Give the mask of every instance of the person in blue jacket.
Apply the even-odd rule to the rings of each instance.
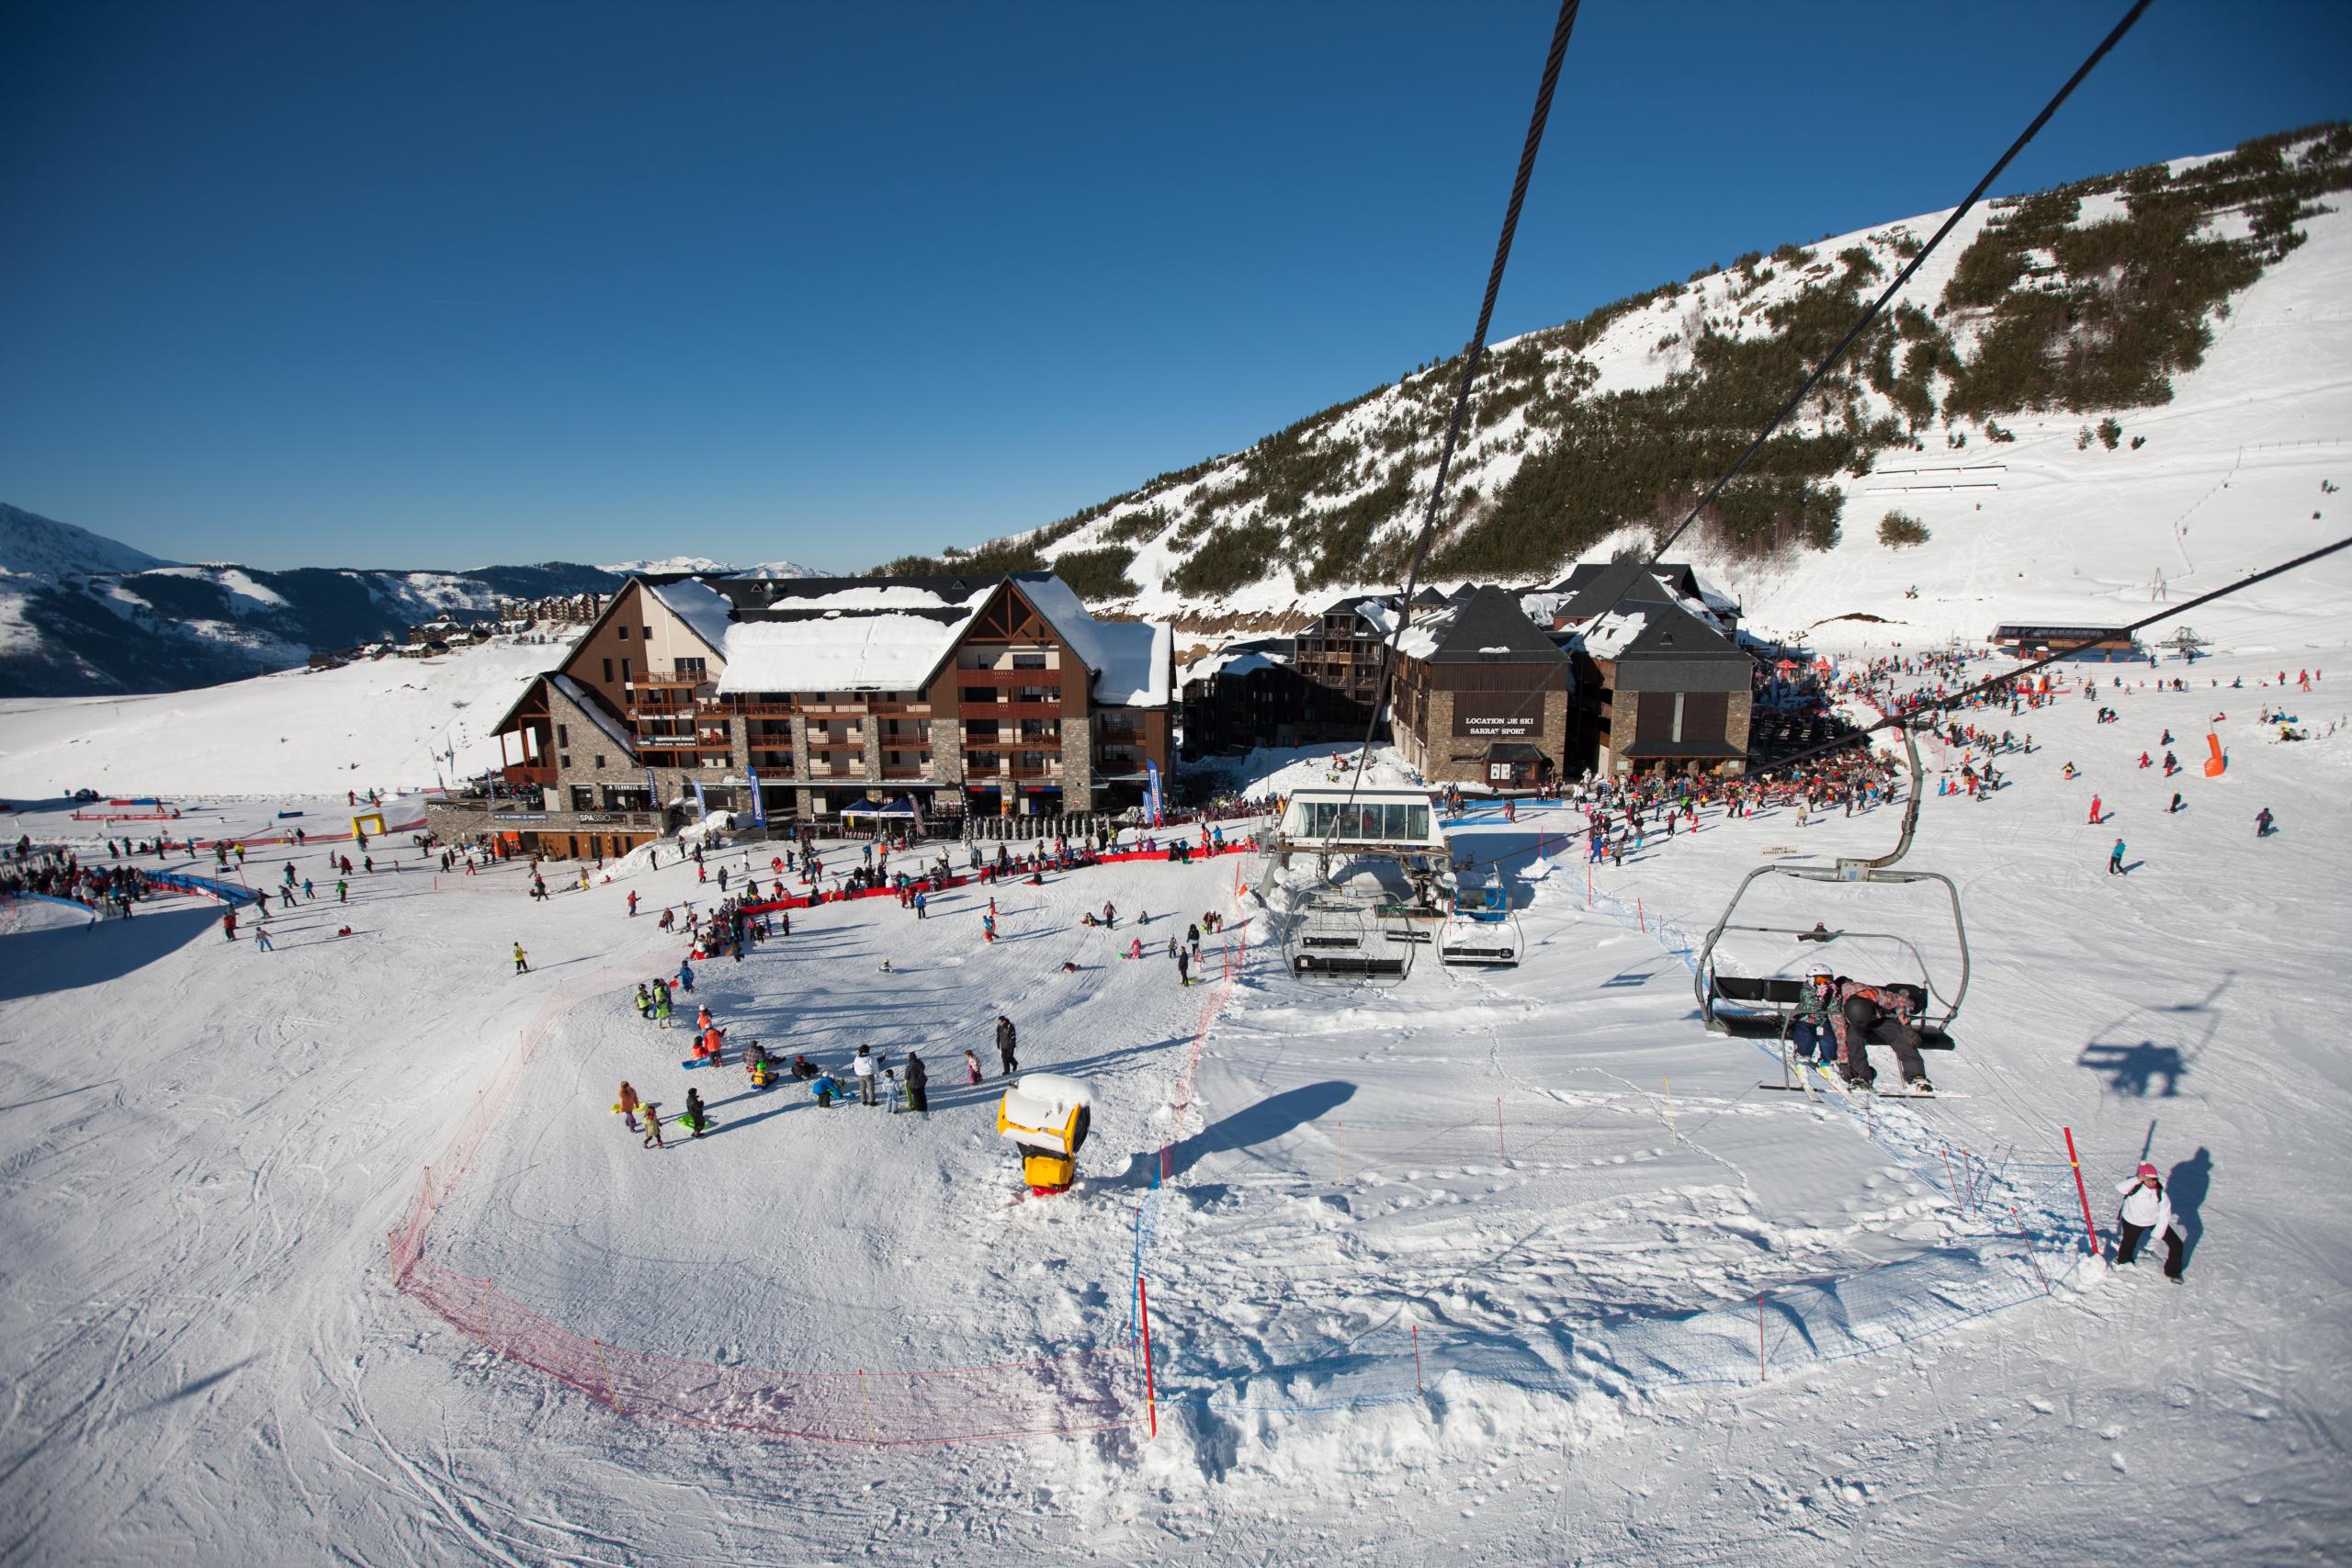
[[[694,976],[690,962],[682,961],[677,975],[679,989],[690,995],[694,989]]]
[[[2124,874],[2124,857],[2126,851],[2125,840],[2120,837],[2112,846],[2107,870],[2109,874]]]

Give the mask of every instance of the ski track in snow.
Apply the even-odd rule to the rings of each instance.
[[[712,897],[676,863],[530,907],[516,870],[435,880],[426,866],[360,878],[344,942],[317,905],[283,919],[277,954],[223,943],[207,907],[167,907],[97,930],[13,910],[1,1023],[13,1089],[0,1115],[10,1400],[0,1433],[0,1561],[492,1562],[1052,1559],[1734,1562],[2303,1558],[2341,1541],[2345,1219],[2331,1200],[2351,1082],[2321,1027],[2346,923],[2342,789],[2352,730],[2284,748],[2245,720],[2271,691],[2121,694],[2122,726],[2095,727],[2079,697],[2002,723],[2036,735],[1993,802],[1926,801],[1917,859],[1962,879],[1978,964],[1957,1053],[1932,1066],[1961,1100],[1860,1105],[1756,1092],[1770,1058],[1697,1030],[1683,963],[1586,897],[1572,854],[1525,878],[1573,816],[1542,810],[1456,831],[1510,867],[1532,957],[1513,972],[1449,972],[1424,956],[1396,988],[1300,987],[1232,878],[1255,858],[1115,867],[998,891],[1005,942],[978,943],[982,892],[948,894],[921,923],[887,900],[823,908],[744,964],[699,964],[696,998],[774,1046],[837,1061],[853,1040],[924,1050],[935,1092],[931,1121],[744,1092],[736,1071],[679,1073],[686,1034],[641,1025],[619,983],[566,1009],[427,1243],[566,1326],[641,1350],[786,1371],[967,1366],[1121,1340],[1151,1151],[1175,1143],[1148,1241],[1161,1427],[871,1453],[635,1419],[475,1346],[390,1286],[382,1236],[529,1017],[582,979],[666,972],[679,949],[620,904]],[[1625,1352],[1620,1325],[2003,1248],[2003,1228],[1945,1197],[1928,1133],[1998,1163],[2063,1160],[2058,1126],[2076,1128],[2101,1229],[2144,1138],[2162,1167],[2209,1162],[2189,1285],[2079,1264],[2054,1295],[1853,1361],[1779,1369],[1764,1386],[1678,1386]],[[1079,1069],[1103,1100],[1080,1195],[1006,1208],[1013,1161],[958,1069],[1000,1008],[1022,1022],[1023,1066]],[[1694,932],[1766,849],[1826,856],[1891,832],[1881,813],[1719,821],[1593,874],[1594,892]],[[1208,992],[1178,990],[1162,952],[1171,921],[1216,907],[1252,917],[1253,957],[1209,1031],[1181,1128],[1169,1111]],[[1537,1359],[1362,1404],[1329,1356],[1351,1345],[1388,1379],[1408,1323],[1437,1343],[1525,1344]],[[673,1108],[700,1080],[718,1128],[662,1156],[639,1151],[605,1109],[620,1075]],[[2187,737],[2222,705],[2231,773],[2165,782],[2130,765],[2161,724]],[[2321,731],[2345,708],[2326,682],[2290,705]],[[2100,870],[2116,831],[2146,863],[2120,884]],[[2276,659],[2200,660],[2194,677],[2249,678]],[[39,838],[88,832],[59,808],[25,818]],[[274,803],[218,806],[232,830],[269,821]],[[1116,937],[1075,924],[1107,897],[1123,910]],[[1153,957],[1114,956],[1147,907]],[[2094,829],[2082,806],[2095,788],[2120,816]],[[2281,835],[2253,842],[2256,805],[2278,813]]]
[[[1770,1058],[1698,1029],[1684,964],[1645,927],[1703,932],[1739,876],[1781,845],[1820,859],[1886,840],[1893,817],[1720,820],[1592,874],[1541,838],[1574,826],[1561,812],[1462,830],[1509,864],[1531,955],[1515,972],[1464,975],[1423,959],[1395,989],[1306,990],[1283,974],[1264,911],[1231,905],[1234,862],[1107,868],[999,895],[1007,941],[983,950],[968,891],[920,924],[886,900],[822,909],[742,966],[697,966],[728,1022],[833,1062],[853,1040],[924,1050],[935,1095],[931,1121],[736,1097],[741,1077],[678,1072],[685,1033],[646,1031],[613,988],[568,1008],[429,1237],[432,1257],[482,1270],[556,1323],[643,1351],[786,1372],[961,1366],[1124,1341],[1139,1234],[1151,1291],[1161,1427],[871,1452],[635,1418],[479,1347],[391,1286],[384,1236],[532,1017],[568,986],[673,967],[678,949],[621,907],[712,896],[675,863],[531,907],[517,874],[360,876],[352,907],[286,917],[274,955],[223,943],[208,908],[164,906],[96,931],[39,904],[0,909],[0,1563],[1067,1561],[1641,1563],[2332,1561],[2352,1536],[2345,1492],[2351,1070],[2333,1034],[2352,921],[2351,729],[2342,558],[2192,616],[2218,649],[2186,696],[2125,690],[2109,728],[2079,698],[1995,723],[2035,735],[1991,802],[1927,801],[1915,859],[1962,884],[1977,968],[1939,1101],[1860,1104],[1758,1092]],[[1865,607],[1909,624],[1822,627],[1829,650],[1859,654],[2022,618],[2116,623],[2147,612],[2159,566],[2176,601],[2340,534],[2352,265],[2352,214],[2330,214],[2237,305],[2169,406],[2121,415],[2143,450],[2075,449],[2076,419],[2019,420],[1998,492],[1855,494],[1841,547],[1795,570],[1736,578],[1753,624],[1792,629]],[[551,649],[492,646],[429,663],[367,664],[154,697],[0,704],[0,779],[36,839],[98,844],[51,796],[67,788],[183,793],[199,831],[259,830],[284,807],[333,822],[346,787],[421,785],[447,748],[465,770],[495,760],[492,724]],[[2032,1195],[2074,1127],[2101,1231],[2143,1145],[2199,1217],[2188,1285],[2040,1252],[2055,1292],[1850,1361],[1777,1365],[1763,1386],[1673,1382],[1640,1354],[1686,1314],[1719,1326],[1823,1282],[1932,1280],[1956,1301],[2012,1288],[2026,1262],[1992,1204],[1954,1203],[1942,1144],[1983,1157],[1965,1188]],[[956,1069],[1000,1009],[1019,1020],[1026,1066],[1080,1066],[1102,1099],[1079,1196],[1006,1207],[1014,1162]],[[1132,911],[1251,913],[1253,953],[1185,1078],[1205,997],[1074,922],[1107,898]],[[660,1156],[640,1152],[605,1110],[621,1074],[673,1109],[702,1081],[719,1131]],[[2167,725],[2188,760],[2217,710],[2230,772],[2166,782],[2132,763]],[[2278,668],[2330,667],[2314,694],[2283,694],[2316,739],[2278,746],[2253,720]],[[1922,517],[1931,544],[1890,554],[1870,537],[1882,502]],[[1313,753],[1252,761],[1285,787],[1328,771]],[[1845,888],[1780,913],[1840,924]],[[2121,881],[2101,870],[2119,831],[2140,866]],[[1440,1374],[1410,1391],[1412,1328]],[[1163,1142],[1177,1170],[1155,1199],[1145,1179]]]

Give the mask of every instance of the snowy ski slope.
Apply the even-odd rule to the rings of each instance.
[[[2281,660],[2246,654],[2198,662],[2189,694],[2108,694],[2125,722],[2101,728],[2078,697],[2013,721],[2038,742],[1988,804],[1928,800],[1915,860],[1961,880],[1979,966],[1956,1055],[1931,1063],[1952,1099],[1854,1107],[1758,1091],[1771,1063],[1696,1027],[1685,967],[1650,927],[1701,931],[1758,857],[1882,844],[1892,818],[1718,820],[1593,874],[1557,853],[1565,812],[1465,825],[1464,849],[1502,858],[1533,955],[1518,970],[1481,975],[1422,963],[1395,989],[1301,987],[1260,940],[1191,1061],[1207,992],[1179,989],[1161,948],[1175,911],[1265,919],[1224,861],[1102,868],[998,891],[1004,942],[977,940],[982,893],[946,894],[922,922],[888,899],[821,908],[746,964],[696,965],[721,1021],[836,1066],[855,1042],[931,1064],[930,1120],[749,1092],[736,1070],[680,1072],[685,1036],[640,1024],[626,992],[680,957],[650,909],[711,892],[676,863],[532,905],[515,870],[438,880],[423,861],[360,879],[351,908],[283,917],[275,953],[226,944],[201,907],[88,930],[37,920],[0,937],[5,1297],[5,1562],[2272,1562],[2327,1557],[2352,1526],[2340,1479],[2351,1223],[2339,1201],[2352,1083],[2334,1038],[2352,878],[2345,620],[2314,610],[2262,629],[2326,671],[2311,695],[2260,686]],[[481,1349],[390,1284],[383,1237],[534,1016],[558,1021],[435,1222],[427,1254],[615,1350],[718,1368],[883,1376],[1122,1346],[1136,1262],[1148,1276],[1161,1400],[1155,1438],[1127,1381],[1099,1391],[1128,1424],[1083,1437],[899,1447],[778,1442],[632,1415]],[[1995,1205],[1957,1203],[1931,1150],[1962,1145],[2007,1173],[2063,1159],[2062,1126],[2083,1144],[2098,1224],[2143,1148],[2169,1175],[2199,1233],[2185,1287],[2009,1240]],[[1021,1022],[1023,1064],[1086,1076],[1102,1104],[1079,1194],[1010,1205],[1014,1164],[959,1063],[1001,1010]],[[1856,1342],[1999,1288],[2002,1310],[1830,1365],[1804,1347],[1836,1319],[1778,1316],[1760,1387],[1736,1333],[1695,1348],[1672,1329],[1835,1292]],[[719,1125],[702,1142],[644,1152],[607,1110],[621,1076],[673,1111],[700,1081]],[[2165,782],[2131,765],[2164,726],[2190,740],[2221,711],[2230,773]],[[2320,739],[2270,743],[2253,712],[2282,695]],[[266,829],[284,799],[220,805],[220,830]],[[11,819],[42,840],[84,830],[59,809]],[[1116,956],[1145,909],[1154,957]],[[2120,881],[2101,869],[2119,832],[2137,866]],[[1168,1144],[1170,1181],[1152,1197],[1150,1153]],[[1118,934],[1077,924],[1112,900]]]

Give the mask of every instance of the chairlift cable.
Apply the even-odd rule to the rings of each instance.
[[[2014,682],[2113,637],[2136,635],[2139,631],[2352,547],[2351,536],[2255,573],[2185,603],[2169,606],[2140,620],[2057,649],[2016,669],[1996,674],[1905,712],[1894,714],[1835,739],[1815,745],[1772,763],[1775,771],[1842,748],[1863,737],[1884,728],[1912,727],[1926,714],[1949,710],[1974,695],[1999,685]]]
[[[1652,553],[1643,570],[1653,570],[1667,551],[1725,489],[1795,412],[1966,215],[1974,209],[1991,185],[2034,138],[2091,72],[2135,25],[2153,0],[2138,0],[1982,177],[1969,194],[1855,322],[1729,467]]]
[[[1747,466],[1910,280],[1927,260],[2082,83],[2139,20],[2153,0],[2138,0],[1979,180],[1964,198],[1777,412],[1679,522],[1655,547],[1638,572],[1632,573],[1601,615],[1613,613],[1635,581],[1654,571],[1665,554]],[[1413,558],[1417,570],[1436,521],[1434,503]],[[1388,660],[1385,653],[1381,683],[1375,696],[1374,725],[1387,688]],[[1409,619],[1411,580],[1408,576],[1408,596],[1395,640],[1401,638],[1404,622]],[[1529,698],[1523,698],[1512,716],[1524,712]],[[1440,482],[1445,478],[1442,460]]]
[[[1426,514],[1408,566],[1396,634],[1384,640],[1382,661],[1364,739],[1342,812],[1351,809],[1373,750],[1383,708],[1386,704],[1397,646],[1409,622],[1419,575],[1441,516],[1451,464],[1464,427],[1474,382],[1482,363],[1494,310],[1545,128],[1566,49],[1581,0],[1561,1],[1472,339],[1465,348],[1451,418],[1442,442]]]

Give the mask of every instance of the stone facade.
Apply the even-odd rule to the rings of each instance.
[[[1456,735],[1457,704],[1468,696],[1486,700],[1480,705],[1488,707],[1498,695],[1515,705],[1524,699],[1530,716],[1537,718],[1527,734],[1510,738],[1534,747],[1555,765],[1552,776],[1555,781],[1569,741],[1570,694],[1561,688],[1544,692],[1539,701],[1497,693],[1464,694],[1441,688],[1426,692],[1426,724],[1418,728],[1399,724],[1392,726],[1395,741],[1409,763],[1430,784],[1487,784],[1487,751],[1490,739],[1476,735]]]

